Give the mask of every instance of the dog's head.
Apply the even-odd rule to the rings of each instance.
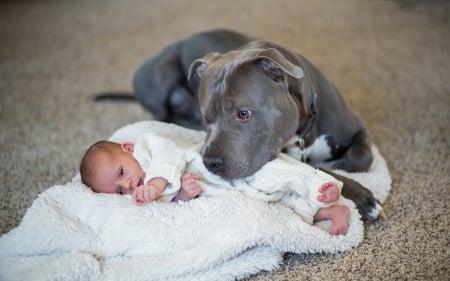
[[[277,49],[248,49],[232,51],[224,54],[210,53],[204,57],[193,62],[189,71],[189,78],[196,73],[201,77],[198,95],[200,107],[207,133],[205,144],[202,152],[205,165],[212,172],[228,179],[234,179],[246,177],[254,173],[266,163],[276,157],[287,140],[294,135],[299,125],[299,102],[290,95],[290,80],[303,78],[303,69],[289,61]]]

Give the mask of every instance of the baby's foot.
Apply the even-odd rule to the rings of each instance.
[[[338,200],[340,196],[340,192],[339,188],[335,183],[331,182],[328,182],[324,184],[319,188],[319,193],[321,193],[317,196],[317,200],[320,202],[329,203],[334,202]]]
[[[350,217],[350,211],[348,207],[344,205],[336,205],[332,207],[335,209],[331,218],[333,225],[331,229],[329,230],[329,234],[334,235],[344,235],[347,233],[349,225]]]

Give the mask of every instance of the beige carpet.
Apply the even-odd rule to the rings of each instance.
[[[354,250],[338,255],[286,255],[285,265],[279,271],[255,275],[248,280],[449,280],[450,272],[450,176],[449,156],[450,90],[450,5],[444,1],[267,1],[257,0],[233,1],[123,1],[119,0],[85,1],[0,1],[0,229],[2,234],[15,227],[38,194],[53,185],[67,182],[76,174],[80,158],[86,147],[96,140],[107,137],[117,129],[128,123],[152,117],[137,104],[92,103],[92,94],[109,90],[129,90],[133,73],[139,64],[170,42],[198,31],[218,27],[232,28],[262,38],[278,42],[297,50],[321,68],[339,87],[348,103],[365,120],[381,152],[385,156],[393,177],[393,189],[384,206],[388,219],[367,225],[363,243]]]

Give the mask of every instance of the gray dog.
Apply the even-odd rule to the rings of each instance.
[[[370,137],[362,122],[347,106],[335,86],[313,65],[300,55],[286,48],[273,43],[256,40],[235,32],[223,30],[215,30],[197,34],[167,46],[159,54],[145,62],[137,71],[133,83],[136,98],[160,120],[173,122],[192,128],[203,128],[207,130],[206,142],[202,153],[205,166],[212,172],[228,179],[242,178],[251,175],[283,151],[300,160],[316,166],[327,162],[329,168],[346,170],[350,172],[367,171],[373,160]],[[377,219],[382,209],[370,191],[354,181],[327,171],[344,182],[343,195],[353,200],[365,218],[371,220]]]

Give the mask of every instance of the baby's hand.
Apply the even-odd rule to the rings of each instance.
[[[139,206],[144,204],[144,203],[152,201],[158,198],[161,192],[158,188],[152,185],[141,185],[135,189],[132,195],[133,202],[134,204]]]
[[[182,176],[181,181],[181,188],[179,192],[173,201],[187,201],[194,198],[200,194],[202,190],[200,186],[197,181],[197,177],[193,174],[191,173],[187,173]]]

